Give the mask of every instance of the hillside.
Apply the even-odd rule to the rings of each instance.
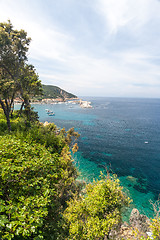
[[[67,98],[76,98],[78,97],[73,94],[69,93],[66,91],[56,86],[48,85],[42,85],[43,89],[43,98],[64,98],[62,99]]]

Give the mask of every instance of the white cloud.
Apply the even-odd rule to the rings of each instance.
[[[157,17],[160,18],[159,14],[160,6],[159,2],[156,0],[118,0],[120,1],[114,0],[98,0],[97,7],[98,11],[102,14],[106,22],[106,24],[109,30],[110,34],[116,34],[119,29],[126,28],[133,33],[141,28],[146,24],[153,18]]]
[[[96,19],[102,18],[105,24],[93,29],[94,22],[88,22],[84,32],[81,24],[80,32],[75,34],[74,30],[67,31],[66,23],[58,24],[58,20],[55,15],[53,19],[42,9],[43,3],[41,0],[35,9],[36,1],[12,0],[1,0],[0,7],[0,21],[6,21],[9,17],[14,26],[18,29],[25,29],[32,40],[29,52],[29,59],[36,67],[40,77],[43,83],[56,85],[65,89],[78,95],[115,96],[132,96],[159,97],[160,80],[160,67],[152,61],[160,54],[158,43],[159,39],[158,30],[160,22],[160,3],[156,0],[101,0],[93,1],[92,8],[95,3]],[[146,32],[149,23],[153,23],[153,30],[150,26],[150,38]],[[99,37],[98,44],[90,36]],[[102,27],[105,26],[106,37],[103,35]],[[135,36],[129,39],[125,38],[127,34]],[[85,48],[92,45],[90,50]],[[85,19],[81,20],[85,25]],[[79,19],[75,19],[78,24]],[[82,40],[87,42],[79,42]],[[65,11],[69,10],[66,7]],[[155,35],[157,38],[155,42]],[[71,7],[72,1],[69,6]],[[96,50],[100,50],[100,53]]]
[[[44,58],[51,59],[55,59],[61,61],[65,61],[63,56],[67,55],[70,51],[70,45],[74,39],[73,37],[68,34],[64,33],[59,29],[58,29],[54,23],[49,22],[49,17],[44,16],[39,14],[40,10],[43,12],[41,8],[39,11],[38,9],[38,5],[36,10],[34,12],[34,16],[29,10],[29,5],[33,12],[33,8],[30,4],[26,5],[24,1],[13,1],[19,3],[14,5],[12,0],[2,1],[1,6],[0,17],[0,21],[6,21],[10,19],[14,27],[18,29],[23,29],[27,32],[28,36],[32,38],[29,51],[30,53],[29,57],[34,59],[41,60]]]
[[[141,54],[138,52],[129,52],[123,53],[123,52],[116,55],[109,59],[101,59],[91,58],[85,55],[78,56],[74,57],[68,59],[67,64],[67,68],[71,71],[67,74],[60,73],[56,75],[45,75],[45,79],[50,82],[52,78],[58,84],[62,87],[79,95],[89,95],[116,96],[140,96],[144,95],[150,97],[154,97],[154,85],[156,86],[160,84],[159,82],[160,74],[159,67],[147,62],[148,56]]]
[[[49,60],[55,59],[56,60],[61,61],[65,61],[65,56],[70,53],[70,46],[73,39],[72,37],[66,35],[59,31],[59,32],[55,30],[52,28],[47,28],[39,27],[37,24],[36,29],[36,33],[33,29],[33,32],[31,33],[33,41],[32,42],[30,51],[32,54],[31,56],[32,58],[41,60],[42,58],[46,58]]]

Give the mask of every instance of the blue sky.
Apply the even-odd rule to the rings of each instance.
[[[57,0],[0,0],[0,21],[3,22],[9,18],[16,29],[24,29],[32,39],[29,51],[28,59],[36,68],[42,83],[47,84],[55,85],[60,87],[79,96],[100,96],[123,97],[160,97],[160,1],[156,0]]]

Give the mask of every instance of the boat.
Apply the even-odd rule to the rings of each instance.
[[[47,114],[50,116],[54,116],[56,114],[54,112],[48,109],[45,109]]]
[[[49,116],[55,116],[55,113],[53,112],[48,113]]]

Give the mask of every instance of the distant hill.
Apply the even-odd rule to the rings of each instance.
[[[42,85],[43,89],[43,98],[64,98],[62,99],[67,98],[76,98],[78,97],[73,94],[69,93],[66,91],[56,86],[48,85]]]

